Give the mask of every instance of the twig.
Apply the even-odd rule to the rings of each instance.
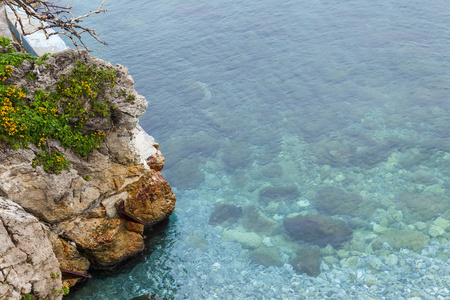
[[[83,41],[82,38],[82,34],[87,33],[101,44],[106,45],[108,44],[101,40],[96,32],[96,29],[91,29],[78,24],[84,19],[94,14],[104,13],[108,10],[102,9],[102,8],[106,0],[103,0],[96,11],[91,11],[87,14],[75,17],[71,11],[72,7],[70,6],[64,7],[45,2],[45,0],[36,0],[32,1],[18,0],[3,0],[10,7],[17,19],[15,26],[19,26],[24,36],[25,35],[29,35],[39,31],[43,31],[47,39],[53,35],[62,34],[70,38],[74,46],[80,51],[80,47],[90,51]],[[39,21],[40,25],[33,29],[27,31],[19,15],[19,11],[21,8],[29,18],[33,18]],[[31,5],[39,5],[39,10],[34,10]],[[48,32],[48,29],[56,29],[54,32]]]

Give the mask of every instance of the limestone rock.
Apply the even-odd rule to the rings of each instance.
[[[294,217],[285,219],[283,223],[284,228],[288,236],[295,240],[300,240],[317,245],[324,248],[328,244],[336,248],[352,238],[352,230],[348,228],[344,221],[334,219],[330,217],[318,215],[307,215],[305,216],[299,215]]]
[[[50,299],[61,299],[62,297],[51,294],[52,289],[58,290],[62,288],[61,278],[51,278],[51,273],[59,273],[59,264],[52,250],[51,244],[48,238],[49,232],[37,219],[23,210],[20,206],[13,202],[0,197],[0,280],[6,283],[0,284],[0,299],[22,299],[21,294],[27,294],[34,295],[43,299],[47,297]]]

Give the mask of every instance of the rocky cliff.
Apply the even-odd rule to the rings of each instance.
[[[65,50],[39,64],[31,60],[25,60],[16,67],[11,67],[13,73],[4,80],[6,86],[15,86],[27,92],[23,100],[26,105],[55,115],[61,123],[62,116],[66,116],[67,125],[52,128],[44,118],[35,130],[49,127],[49,131],[42,130],[42,139],[33,143],[32,135],[24,147],[15,148],[0,138],[0,197],[0,251],[1,255],[0,268],[0,298],[17,299],[28,293],[43,299],[47,297],[61,297],[63,285],[72,286],[78,281],[59,269],[86,273],[91,263],[103,267],[114,265],[143,250],[143,231],[145,226],[150,226],[166,218],[173,212],[176,199],[169,185],[160,173],[164,163],[164,158],[158,149],[158,144],[138,126],[138,120],[144,113],[147,107],[146,99],[134,90],[134,83],[126,68],[119,65],[114,66],[87,53]],[[89,91],[84,82],[89,80],[81,76],[78,80],[73,74],[80,68],[89,72],[89,68],[114,72],[111,83],[102,86],[101,95],[99,91]],[[98,145],[82,156],[82,146],[64,138],[62,132],[78,126],[84,127],[72,139],[98,137]],[[70,165],[59,170],[37,159],[41,153],[61,153]],[[60,95],[54,110],[49,109],[53,93]],[[99,93],[101,100],[80,101],[75,97],[90,99]],[[36,94],[46,93],[38,108]],[[70,80],[79,81],[76,85],[71,85]],[[79,94],[74,93],[77,88],[83,89]],[[79,106],[74,109],[70,108],[75,102]],[[102,78],[90,77],[91,82]]]

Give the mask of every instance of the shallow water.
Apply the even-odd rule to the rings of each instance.
[[[96,52],[97,44],[88,42],[98,57],[128,66],[139,91],[149,102],[149,109],[139,122],[159,143],[167,162],[163,173],[174,188],[178,199],[176,209],[167,228],[149,240],[150,253],[136,266],[112,277],[97,276],[71,295],[68,299],[130,299],[147,293],[178,299],[409,299],[445,299],[450,296],[450,202],[449,198],[450,154],[449,108],[450,26],[448,1],[410,1],[406,4],[365,1],[245,1],[170,0],[166,1],[106,1],[107,14],[90,18],[84,23],[95,28],[110,45]],[[80,0],[73,3],[75,12],[83,13],[95,8],[91,1]]]

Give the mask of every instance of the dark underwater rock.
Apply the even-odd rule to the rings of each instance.
[[[129,300],[163,300],[167,298],[163,298],[157,295],[143,294],[145,295],[138,296],[131,299]]]
[[[395,229],[392,228],[384,232],[371,243],[373,250],[381,249],[384,243],[388,243],[392,248],[398,251],[403,248],[409,249],[418,252],[422,250],[428,243],[430,239],[429,236],[420,232]]]
[[[229,172],[234,172],[234,170],[248,166],[252,161],[251,157],[252,153],[251,149],[244,143],[233,143],[225,150],[222,159],[226,169]]]
[[[296,272],[300,274],[305,273],[309,276],[316,277],[320,274],[320,269],[321,259],[320,250],[317,248],[309,247],[304,247],[297,255],[297,257],[293,258],[290,262]]]
[[[375,211],[376,207],[376,203],[363,199],[359,194],[353,193],[348,193],[338,188],[332,187],[326,187],[326,188],[319,190],[314,200],[316,208],[319,212],[324,214],[331,215],[340,215],[361,216],[368,217]]]
[[[213,225],[220,225],[225,222],[229,223],[230,224],[236,222],[242,215],[242,208],[236,206],[232,204],[222,203],[216,203],[214,210],[210,216],[208,224]]]
[[[412,222],[422,221],[426,221],[444,214],[450,210],[450,199],[444,196],[443,197],[439,197],[422,194],[415,194],[403,193],[398,195],[395,199],[398,205],[402,210],[405,216],[405,219]]]
[[[344,221],[334,219],[328,216],[314,215],[307,215],[305,216],[299,215],[294,217],[285,219],[283,225],[287,235],[293,239],[298,241],[302,241],[324,247],[329,244],[334,247],[338,247],[352,238],[352,231]]]
[[[269,164],[263,168],[262,168],[261,172],[262,176],[269,178],[280,178],[283,174],[283,169],[279,164],[271,163]]]
[[[278,223],[262,214],[260,210],[255,206],[248,206],[243,209],[243,213],[242,224],[247,230],[263,234],[263,235],[270,236],[278,233],[280,226]]]
[[[281,257],[279,251],[274,247],[267,247],[263,245],[253,251],[250,257],[251,260],[256,263],[267,267],[272,266],[280,267],[284,264],[281,261]]]
[[[196,187],[203,182],[205,178],[203,173],[199,170],[196,162],[190,159],[184,159],[174,166],[170,168],[166,168],[165,172],[167,180],[171,182],[172,185],[180,189],[191,189]]]
[[[262,189],[259,193],[259,201],[263,204],[267,205],[269,202],[274,201],[278,201],[293,200],[297,199],[300,194],[298,188],[295,186],[276,186],[274,187],[266,187]]]
[[[315,158],[316,163],[323,165],[342,166],[348,164],[354,156],[356,150],[354,146],[348,142],[344,140],[339,141],[329,138],[331,139],[325,139],[318,142],[310,144],[310,151]]]

